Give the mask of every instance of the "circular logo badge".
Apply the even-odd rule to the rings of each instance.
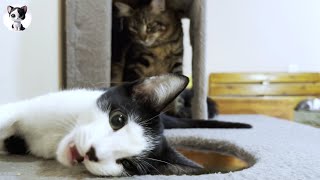
[[[9,30],[17,32],[21,32],[24,31],[30,26],[32,18],[29,7],[26,5],[20,4],[16,4],[14,5],[7,5],[5,14],[3,16],[3,20],[4,24]]]

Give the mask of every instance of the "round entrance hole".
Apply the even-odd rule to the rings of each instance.
[[[208,150],[204,150],[187,147],[176,147],[176,150],[188,158],[204,167],[206,172],[208,172],[212,173],[217,172],[225,173],[233,171],[237,171],[248,168],[249,167],[249,163],[241,159],[231,155],[222,154],[220,153]]]
[[[170,137],[168,140],[171,145],[175,147],[176,150],[185,156],[189,159],[201,165],[205,168],[205,174],[210,173],[226,173],[236,171],[238,171],[249,168],[254,165],[256,161],[255,157],[240,147],[228,142],[224,141],[219,141],[212,139],[203,139],[195,137],[188,137],[190,138],[182,137]]]

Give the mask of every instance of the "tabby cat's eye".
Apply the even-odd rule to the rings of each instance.
[[[127,115],[126,115],[120,111],[118,110],[116,111],[114,111],[110,113],[110,116],[109,121],[110,125],[113,130],[118,130],[125,126],[126,125],[128,120]]]
[[[156,25],[148,25],[147,28],[147,33],[154,33],[158,31],[158,29]]]

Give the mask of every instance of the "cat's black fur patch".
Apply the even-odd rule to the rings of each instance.
[[[28,154],[28,146],[23,137],[17,135],[13,135],[4,140],[4,143],[5,149],[8,153],[13,154],[20,155],[24,155]]]

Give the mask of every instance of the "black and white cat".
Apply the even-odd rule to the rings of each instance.
[[[0,106],[0,153],[5,154],[23,154],[28,153],[38,157],[47,158],[54,158],[64,166],[73,166],[82,163],[91,174],[109,176],[122,176],[152,174],[188,174],[197,173],[202,170],[201,166],[184,157],[169,146],[163,134],[163,128],[248,128],[252,126],[245,124],[214,121],[184,120],[160,114],[163,109],[183,91],[188,83],[188,78],[181,75],[168,74],[144,79],[103,90],[96,90],[80,89],[59,92],[11,104]]]
[[[25,28],[22,23],[23,20],[25,19],[27,11],[27,6],[17,7],[7,6],[7,11],[9,15],[9,18],[13,21],[12,28],[15,31],[24,31],[25,29]]]

